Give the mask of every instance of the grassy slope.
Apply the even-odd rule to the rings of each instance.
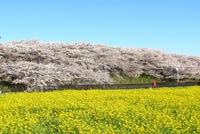
[[[156,78],[151,76],[143,75],[140,76],[135,78],[134,77],[130,77],[126,75],[123,74],[119,75],[112,74],[110,75],[113,80],[114,80],[115,84],[141,84],[152,83],[154,81],[161,82],[162,80]]]

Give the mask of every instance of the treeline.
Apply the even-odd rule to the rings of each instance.
[[[124,79],[124,75],[130,78],[137,78],[143,75],[151,76],[154,78],[164,80],[176,79],[176,72],[175,68],[179,63],[180,67],[179,72],[181,78],[192,78],[199,79],[200,75],[200,57],[167,54],[158,50],[146,49],[129,49],[109,47],[102,45],[93,45],[89,43],[48,43],[33,40],[29,41],[16,41],[0,44],[0,82],[7,82],[14,85],[24,85],[26,91],[44,91],[57,88],[63,85],[98,84],[112,84],[116,83],[116,80]],[[114,73],[114,78],[110,75]]]

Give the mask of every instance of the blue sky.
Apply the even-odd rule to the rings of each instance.
[[[0,2],[0,13],[1,17],[0,21],[0,35],[1,37],[0,42],[5,42],[15,40],[22,40],[37,39],[42,41],[55,42],[88,42],[96,44],[104,44],[112,46],[131,48],[150,48],[159,49],[169,53],[174,53],[200,56],[200,1],[198,0],[31,0],[16,0],[18,1],[4,0]]]

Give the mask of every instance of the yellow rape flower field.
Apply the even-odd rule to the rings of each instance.
[[[159,133],[168,134],[172,133],[175,134],[195,134],[200,133],[200,86],[195,86],[193,87],[172,88],[150,89],[128,90],[68,90],[38,93],[40,92],[28,93],[18,93],[0,94],[0,133],[5,134],[9,134],[22,133],[27,134],[31,133],[35,134],[68,133],[89,133],[93,134],[100,133],[120,133],[118,134],[126,133],[141,134],[145,133],[150,134],[155,134]]]

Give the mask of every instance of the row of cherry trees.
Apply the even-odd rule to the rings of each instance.
[[[200,74],[200,57],[196,57],[179,55],[167,54],[158,50],[146,49],[127,49],[109,47],[102,45],[92,45],[89,43],[48,43],[33,40],[29,41],[16,41],[0,44],[0,80],[8,81],[14,84],[22,84],[26,85],[28,91],[41,91],[53,88],[57,88],[62,85],[71,84],[97,84],[114,83],[110,76],[110,73],[121,74],[125,74],[131,77],[137,77],[143,74],[150,75],[159,78],[163,78],[167,79],[171,78],[175,78],[175,68],[179,63],[180,67],[180,73],[182,77],[193,77],[198,78]]]

